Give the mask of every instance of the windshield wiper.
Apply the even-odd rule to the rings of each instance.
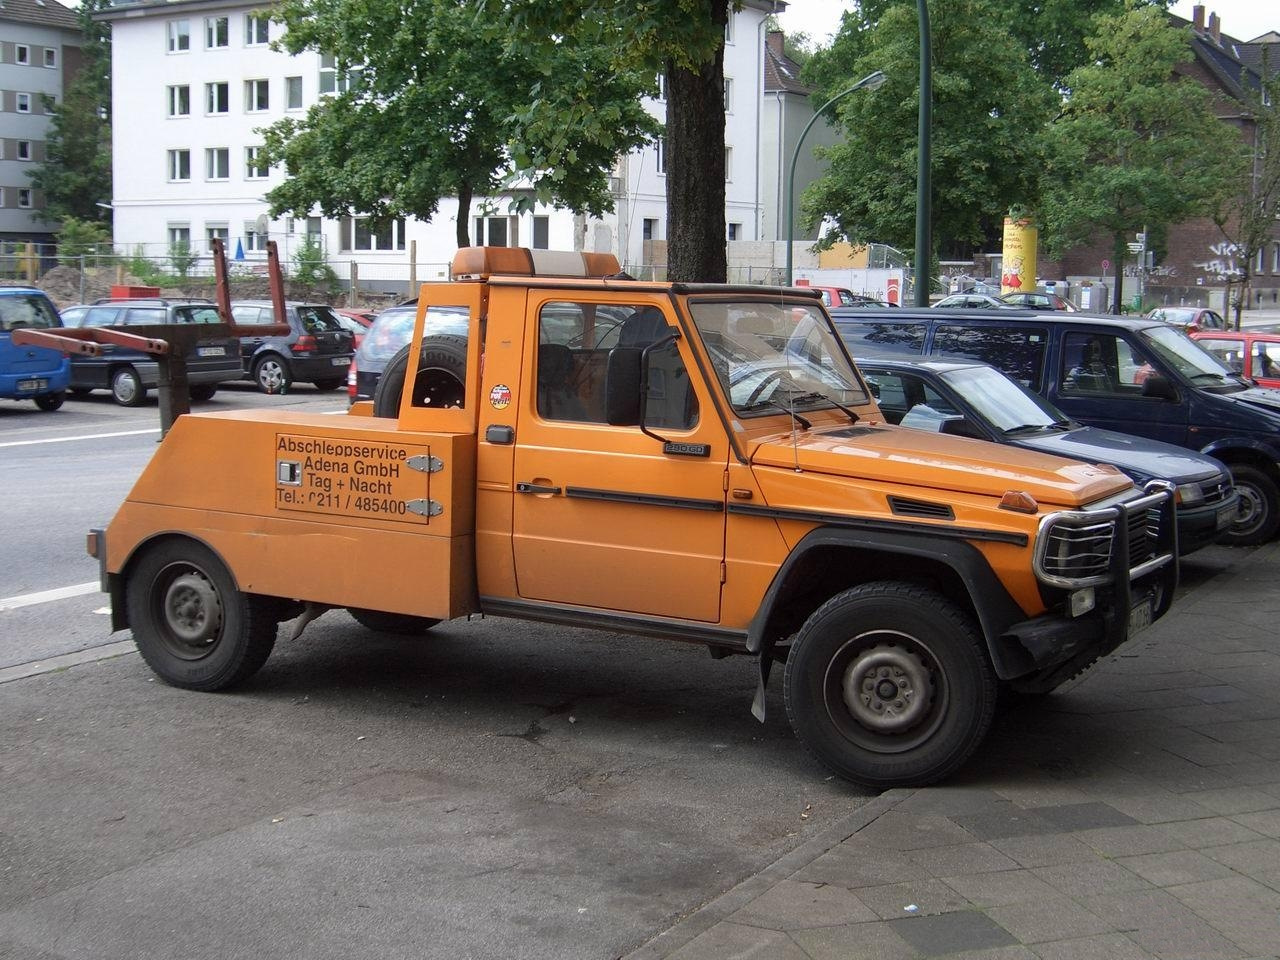
[[[790,396],[792,402],[806,403],[827,402],[839,409],[848,416],[851,422],[855,424],[861,419],[855,411],[822,393],[814,391]]]
[[[1006,436],[1019,433],[1038,432],[1058,426],[1058,423],[1029,423],[1007,428],[1001,432]]]
[[[775,408],[787,414],[793,418],[797,425],[806,430],[810,430],[812,425],[810,421],[778,401],[770,399],[764,399],[738,409],[742,412],[749,412],[766,406]]]
[[[1194,381],[1204,378],[1210,378],[1222,382],[1227,382],[1227,377],[1217,373],[1203,372],[1192,375],[1190,379]]]

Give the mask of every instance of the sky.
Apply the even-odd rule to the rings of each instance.
[[[1248,41],[1270,30],[1280,31],[1280,6],[1271,0],[1201,0],[1206,8],[1206,21],[1209,13],[1217,12],[1221,21],[1223,32],[1237,39]],[[838,29],[841,11],[852,9],[853,0],[792,0],[784,13],[778,17],[786,32],[804,31],[824,45]],[[1191,21],[1194,0],[1177,0],[1170,9],[1175,14]]]

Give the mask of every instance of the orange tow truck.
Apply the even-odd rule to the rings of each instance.
[[[469,247],[456,254],[450,281],[422,285],[413,340],[387,367],[373,399],[338,417],[269,409],[179,416],[109,526],[89,533],[117,630],[129,628],[150,668],[171,685],[212,692],[245,680],[268,659],[281,623],[293,620],[293,636],[324,611],[341,607],[374,631],[424,632],[443,620],[479,613],[585,626],[703,644],[716,656],[757,657],[761,679],[752,709],[762,721],[770,666],[782,663],[786,710],[799,740],[834,773],[873,787],[926,784],[949,775],[977,748],[990,726],[999,686],[1049,692],[1168,611],[1178,574],[1173,495],[1165,484],[1138,489],[1116,469],[888,425],[816,296],[800,289],[633,281],[609,255]],[[439,317],[467,318],[467,336],[425,334]]]

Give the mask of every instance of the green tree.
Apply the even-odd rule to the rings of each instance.
[[[1027,52],[1009,30],[1010,9],[996,0],[934,0],[930,5],[933,59],[932,190],[931,215],[935,245],[958,255],[989,240],[1011,205],[1033,205],[1037,199],[1042,156],[1039,133],[1057,105],[1050,86],[1031,67]],[[817,53],[805,77],[818,83],[813,99],[816,107],[873,70],[882,70],[888,78],[882,87],[843,98],[833,108],[844,141],[822,151],[831,164],[827,175],[813,182],[803,193],[800,210],[810,225],[827,216],[835,223],[837,233],[823,239],[826,243],[841,235],[856,243],[874,240],[915,252],[919,30],[915,4],[888,4],[874,25],[848,16],[831,47]]]
[[[1174,76],[1175,67],[1191,58],[1187,30],[1171,27],[1162,8],[1133,4],[1121,14],[1099,16],[1096,33],[1085,41],[1094,62],[1073,71],[1066,80],[1069,94],[1060,116],[1045,131],[1049,161],[1045,168],[1041,240],[1051,255],[1092,238],[1101,230],[1111,236],[1114,262],[1123,264],[1129,235],[1151,224],[1176,224],[1211,212],[1224,186],[1230,182],[1234,157],[1222,144],[1230,134],[1211,112],[1207,88],[1192,79]],[[1122,292],[1117,284],[1113,307],[1120,310]]]
[[[665,145],[668,255],[667,272],[670,280],[722,282],[727,278],[725,208],[723,57],[726,25],[731,12],[742,6],[738,0],[494,0],[486,5],[495,12],[493,29],[514,45],[535,44],[544,53],[561,45],[576,45],[600,36],[602,48],[608,48],[616,70],[665,77],[666,105]]]
[[[45,109],[53,115],[45,142],[46,158],[28,174],[34,187],[44,193],[47,214],[52,219],[74,218],[90,221],[105,221],[110,211],[96,205],[111,198],[110,66],[111,62],[109,27],[93,20],[93,14],[110,6],[110,0],[84,0],[77,11],[83,34],[82,65],[64,90],[61,103],[44,96]]]
[[[67,216],[62,219],[61,227],[57,234],[58,259],[61,264],[79,266],[81,257],[93,256],[98,253],[105,247],[109,248],[111,243],[111,235],[107,225],[96,221],[79,220],[71,216]]]
[[[285,166],[289,180],[267,194],[273,214],[308,215],[316,206],[329,218],[362,213],[377,222],[408,215],[428,220],[446,196],[458,199],[457,243],[469,245],[468,212],[473,197],[514,190],[523,194],[517,205],[527,209],[536,199],[599,215],[613,206],[607,178],[618,156],[654,136],[658,126],[640,105],[640,94],[654,86],[654,76],[616,68],[611,51],[623,38],[605,31],[580,31],[573,42],[517,42],[494,28],[492,12],[479,0],[286,0],[272,15],[287,26],[283,46],[293,54],[308,49],[333,55],[339,70],[339,91],[312,107],[303,120],[285,119],[264,131],[265,159]]]

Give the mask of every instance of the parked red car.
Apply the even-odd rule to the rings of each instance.
[[[351,332],[354,338],[354,348],[358,349],[362,342],[365,334],[372,324],[375,314],[367,310],[344,309],[335,308],[334,311],[343,327]]]
[[[1254,333],[1249,331],[1204,330],[1190,334],[1201,346],[1231,370],[1255,381],[1262,387],[1280,388],[1280,334],[1270,333]]]
[[[875,307],[896,306],[896,304],[889,304],[867,295],[857,294],[846,288],[813,284],[803,278],[795,281],[795,286],[816,290],[820,293],[824,306],[831,308],[844,306],[849,307]]]
[[[1161,307],[1151,310],[1147,315],[1148,319],[1159,320],[1180,327],[1187,333],[1194,333],[1198,331],[1221,331],[1227,329],[1227,323],[1221,315],[1212,309],[1197,307],[1183,307]]]

